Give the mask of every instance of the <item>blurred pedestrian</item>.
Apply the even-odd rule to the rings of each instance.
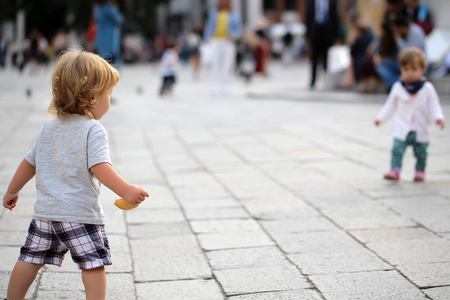
[[[371,92],[371,87],[364,81],[371,78],[366,78],[365,74],[366,73],[365,69],[367,65],[372,58],[371,51],[369,48],[374,38],[371,28],[366,23],[362,16],[355,10],[351,15],[351,21],[350,19],[351,28],[349,32],[348,42],[350,45],[350,53],[351,59],[349,68],[347,70],[342,83],[339,87],[341,88],[348,89],[352,88],[363,80],[363,91]]]
[[[53,56],[56,58],[61,53],[67,49],[68,45],[68,39],[66,34],[64,30],[60,28],[54,36],[51,43],[53,51]]]
[[[204,33],[204,41],[211,43],[212,55],[212,83],[211,88],[212,92],[220,92],[227,93],[230,85],[231,77],[233,73],[236,54],[236,48],[235,41],[241,37],[242,29],[240,13],[231,11],[230,3],[229,0],[220,0],[219,2],[218,9],[212,9],[209,11]]]
[[[306,37],[310,49],[311,71],[310,88],[313,89],[315,87],[317,67],[319,60],[322,59],[325,73],[327,69],[327,59],[329,47],[335,43],[339,37],[339,19],[336,0],[308,0],[307,4],[306,23]]]
[[[255,51],[255,74],[260,74],[266,77],[268,76],[268,72],[267,69],[271,51],[270,43],[264,30],[260,29],[256,31],[256,34],[258,42]]]
[[[13,177],[3,198],[3,206],[11,211],[16,207],[20,192],[26,183],[36,176],[36,185],[37,197],[27,237],[11,275],[8,286],[7,299],[24,299],[39,270],[46,264],[61,266],[65,254],[70,250],[73,259],[82,271],[82,280],[85,287],[86,299],[106,299],[106,279],[104,265],[111,265],[111,257],[109,245],[104,225],[106,221],[99,197],[101,182],[132,205],[140,204],[149,194],[141,188],[128,183],[112,168],[109,155],[107,133],[98,120],[104,116],[110,107],[110,95],[119,78],[118,72],[97,55],[87,52],[78,51],[67,53],[59,57],[55,65],[52,77],[52,86],[53,98],[50,109],[58,117],[47,122],[42,129],[33,147],[27,152]],[[59,298],[55,294],[52,298]]]
[[[412,146],[417,160],[415,167],[415,172],[414,181],[423,181],[425,178],[425,172],[427,157],[427,150],[429,142],[428,129],[429,122],[433,121],[442,129],[444,129],[445,123],[437,92],[431,83],[426,80],[423,76],[426,70],[427,62],[424,54],[422,50],[414,47],[402,51],[399,56],[399,63],[401,71],[401,79],[394,84],[385,104],[376,118],[375,125],[378,126],[383,123],[392,115],[394,115],[394,140],[392,152],[391,169],[383,178],[390,180],[399,180],[402,166],[403,156],[407,146]]]
[[[97,3],[94,7],[94,16],[97,26],[95,36],[95,41],[96,53],[109,62],[118,69],[120,69],[121,47],[121,28],[124,18],[122,14],[119,10],[114,0],[97,0]]]
[[[8,42],[5,36],[2,35],[2,33],[0,33],[0,68],[4,68],[6,64],[6,59],[8,47]]]
[[[200,48],[202,40],[202,27],[201,25],[197,25],[192,31],[188,33],[187,38],[187,42],[189,49],[189,55],[192,66],[193,76],[195,80],[199,77],[200,63]]]
[[[425,34],[428,35],[432,31],[434,26],[431,13],[428,6],[420,0],[404,0],[406,7],[406,13],[411,20],[422,28]]]
[[[398,14],[395,19],[391,23],[391,29],[394,41],[396,42],[397,53],[412,47],[416,47],[425,52],[425,36],[423,31],[417,24],[410,22],[408,18],[403,14]],[[398,62],[398,54],[394,57],[375,62],[377,73],[385,82],[390,89],[399,78],[401,71]]]
[[[176,81],[176,73],[175,69],[178,64],[179,60],[178,46],[174,41],[168,40],[166,44],[166,48],[162,55],[160,66],[160,72],[162,79],[161,88],[160,86],[159,95],[163,96],[167,93],[173,92],[173,88]]]

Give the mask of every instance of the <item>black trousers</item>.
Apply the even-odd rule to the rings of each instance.
[[[330,44],[327,38],[328,34],[328,30],[326,25],[321,25],[323,26],[318,26],[318,30],[316,38],[311,42],[311,80],[310,85],[313,87],[315,84],[317,72],[317,67],[320,59],[322,59],[324,72],[327,70],[327,57],[328,51]]]
[[[166,92],[169,91],[171,91],[176,81],[176,79],[174,75],[170,75],[172,76],[164,76],[163,79],[159,94],[162,95]]]

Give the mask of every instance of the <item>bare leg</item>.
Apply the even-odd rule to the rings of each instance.
[[[82,272],[82,279],[85,287],[86,295],[86,300],[104,300],[106,297],[106,278],[105,271],[104,267],[94,268],[96,269],[84,270]]]
[[[7,299],[12,299],[21,300],[25,299],[26,294],[30,286],[33,282],[40,268],[44,266],[43,264],[33,264],[18,260],[12,272],[8,286]]]

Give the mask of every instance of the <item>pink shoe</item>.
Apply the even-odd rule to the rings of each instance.
[[[388,180],[396,180],[396,181],[400,179],[400,174],[398,169],[391,169],[389,172],[384,175],[384,178]]]
[[[425,172],[422,170],[416,170],[414,178],[414,181],[418,182],[423,181],[424,181],[425,177]]]

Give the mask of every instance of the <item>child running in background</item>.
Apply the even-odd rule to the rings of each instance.
[[[375,125],[378,126],[385,121],[392,115],[394,115],[394,141],[392,150],[391,169],[383,178],[390,180],[399,180],[402,166],[402,160],[407,146],[412,146],[417,160],[415,167],[415,172],[414,181],[423,181],[425,178],[425,172],[427,157],[427,150],[429,143],[428,125],[432,121],[443,129],[445,128],[444,118],[437,93],[433,85],[423,77],[427,66],[427,62],[424,54],[420,49],[412,47],[401,52],[399,56],[399,63],[401,71],[401,79],[394,84],[385,104],[376,118]]]
[[[102,125],[98,122],[106,113],[110,106],[110,94],[120,78],[118,72],[103,59],[97,55],[79,50],[62,54],[56,62],[52,77],[52,88],[53,98],[49,110],[56,113],[57,118],[49,121],[43,126],[33,147],[25,155],[10,183],[3,199],[3,206],[11,211],[16,207],[20,191],[27,182],[36,176],[36,187],[37,197],[32,218],[25,243],[20,250],[20,255],[11,275],[8,287],[7,299],[24,299],[40,268],[47,264],[60,266],[67,251],[70,251],[73,260],[81,270],[87,299],[105,299],[106,291],[106,278],[104,266],[111,264],[110,250],[104,226],[106,221],[99,197],[101,182],[132,205],[141,203],[149,194],[140,187],[130,184],[117,174],[111,165],[107,134]]]
[[[162,83],[160,88],[159,95],[162,96],[167,93],[172,91],[174,85],[176,81],[175,70],[178,63],[178,53],[177,44],[172,41],[168,41],[166,48],[162,55],[160,67],[160,73],[162,77]]]

